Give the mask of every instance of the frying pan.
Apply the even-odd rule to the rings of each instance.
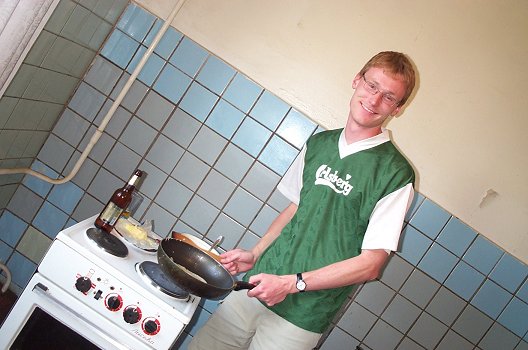
[[[231,292],[232,290],[251,289],[256,285],[242,281],[236,281],[223,265],[212,257],[202,250],[196,247],[179,240],[171,238],[166,238],[161,241],[157,251],[158,264],[165,275],[186,290],[197,296],[209,299],[219,299]]]
[[[207,254],[211,256],[216,260],[220,262],[221,258],[220,257],[213,249],[217,247],[214,245],[218,242],[219,245],[223,239],[223,236],[219,236],[217,240],[213,246],[210,246],[208,250],[207,249],[203,247],[198,245],[194,240],[184,234],[173,231],[172,232],[172,238],[182,241],[188,244],[196,247],[207,253]]]

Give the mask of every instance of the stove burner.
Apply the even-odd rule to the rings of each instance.
[[[118,257],[123,258],[127,257],[128,253],[128,249],[124,243],[120,239],[113,235],[101,230],[97,228],[92,227],[86,231],[87,237],[96,244],[99,248],[108,253]]]
[[[185,290],[170,279],[165,275],[157,263],[150,261],[144,261],[144,262],[136,264],[136,270],[145,282],[163,293],[175,298],[185,300],[189,299],[189,292]]]

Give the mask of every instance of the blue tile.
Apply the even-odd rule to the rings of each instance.
[[[244,120],[242,124],[234,136],[232,142],[250,154],[254,157],[257,157],[260,152],[271,136],[273,134],[269,130],[249,117]]]
[[[144,54],[146,53],[147,49],[146,47],[141,45],[137,51],[135,53],[132,59],[125,70],[129,73],[132,73],[139,63]]]
[[[184,72],[190,76],[194,77],[208,56],[208,52],[198,45],[186,37],[184,37],[176,49],[174,53],[168,61]]]
[[[484,280],[485,276],[464,262],[460,261],[455,268],[446,281],[445,286],[449,288],[459,296],[468,301],[469,301]]]
[[[474,267],[479,271],[485,275],[488,275],[492,269],[499,260],[503,253],[501,249],[485,238],[483,236],[479,235],[472,244],[469,248],[465,255],[464,255],[462,259]]]
[[[447,277],[458,261],[457,257],[441,246],[434,242],[430,249],[419,263],[418,267],[428,274],[436,280],[441,283],[443,283]]]
[[[415,192],[414,195],[412,203],[407,212],[405,217],[405,221],[407,222],[411,219],[418,209],[419,207],[423,202],[425,198],[423,195],[418,192]]]
[[[517,297],[524,301],[528,303],[528,278],[524,283],[523,285],[516,294]]]
[[[320,125],[319,124],[315,132],[313,133],[316,134],[317,134],[323,131],[327,130],[329,130],[325,128]]]
[[[424,255],[427,250],[431,246],[432,242],[429,238],[411,226],[407,225],[402,232],[400,243],[400,249],[398,254],[403,258],[413,265],[417,265]]]
[[[520,337],[524,336],[528,330],[528,304],[524,302],[517,298],[513,298],[498,319],[498,321],[508,329]]]
[[[244,112],[248,112],[253,105],[263,89],[259,86],[240,73],[238,73],[228,87],[223,96],[225,99]]]
[[[131,60],[134,54],[138,48],[140,44],[122,32],[118,30],[114,30],[111,35],[107,42],[104,46],[100,54],[105,57],[112,62],[124,70],[128,64]]]
[[[95,119],[100,109],[105,102],[106,96],[86,83],[82,82],[77,89],[73,97],[69,102],[68,107],[87,120],[91,122]]]
[[[143,82],[148,86],[151,86],[159,74],[163,67],[166,62],[156,54],[152,54],[149,58],[138,76],[138,79]]]
[[[259,211],[262,207],[263,203],[257,198],[252,195],[240,187],[234,191],[234,193],[225,207],[224,212],[244,226],[249,226],[256,216]]]
[[[226,101],[221,99],[215,107],[206,121],[206,125],[217,132],[221,135],[228,139],[232,137],[235,131],[241,123],[245,116],[244,113],[240,111]]]
[[[149,29],[148,33],[142,41],[143,45],[149,47],[150,45],[161,28],[163,26],[164,22],[163,20],[159,18],[155,18],[154,24]],[[160,45],[161,41],[160,40],[157,47]],[[169,29],[171,28],[173,27],[169,27]],[[163,41],[163,36],[162,39]]]
[[[202,299],[200,303],[201,306],[206,310],[212,313],[216,311],[220,304],[217,300]]]
[[[191,323],[186,327],[186,331],[189,335],[194,336],[198,331],[200,329],[203,327],[211,315],[210,313],[198,307]],[[178,347],[178,349],[187,349],[187,347]]]
[[[156,17],[141,8],[133,4],[128,6],[121,18],[117,24],[117,28],[121,29],[121,30],[129,35],[133,38],[140,42],[145,38],[151,27]]]
[[[280,136],[292,144],[300,150],[308,138],[316,129],[317,125],[305,116],[299,112],[293,109],[291,109],[281,124],[277,131]]]
[[[174,27],[170,26],[165,33],[154,50],[153,51],[166,60],[168,60],[171,55],[184,35],[177,31]],[[164,22],[158,19],[155,24],[149,33],[143,43],[148,47],[152,42]]]
[[[14,249],[2,241],[0,239],[0,262],[1,262],[5,263],[14,250]]]
[[[37,265],[19,253],[15,251],[7,263],[8,268],[9,268],[12,275],[12,282],[19,286],[19,287],[24,288],[27,284],[33,275],[36,269]]]
[[[208,116],[219,97],[205,88],[199,84],[194,81],[189,89],[189,90],[185,95],[180,104],[179,107],[197,119],[203,122]]]
[[[418,209],[416,213],[411,220],[410,224],[428,236],[432,239],[435,239],[441,230],[450,218],[450,214],[446,211],[428,199],[426,199],[422,205]]]
[[[80,200],[84,194],[84,190],[80,188],[71,182],[67,182],[67,183],[59,185],[55,185],[48,197],[48,201],[61,209],[68,214],[72,214],[73,211]]]
[[[274,171],[280,175],[284,175],[286,171],[289,167],[297,155],[298,155],[299,151],[277,136],[273,136],[272,138],[261,154],[258,159],[264,164]]]
[[[71,218],[69,219],[68,220],[66,224],[65,223],[64,229],[72,226],[78,223],[77,221]]]
[[[190,78],[177,69],[170,65],[166,65],[155,84],[154,89],[173,103],[177,104],[187,89],[191,82]]]
[[[21,219],[14,215],[10,211],[4,210],[0,218],[1,239],[8,244],[14,248],[25,231],[28,226],[28,224]]]
[[[511,255],[506,253],[500,260],[496,266],[488,277],[504,288],[513,293],[517,290],[520,285],[524,280],[528,274],[528,266],[524,264]]]
[[[45,202],[37,214],[35,218],[32,223],[35,227],[52,239],[54,239],[60,230],[62,230],[68,219],[68,216],[63,212],[48,202]]]
[[[512,295],[502,288],[490,280],[486,280],[482,287],[480,289],[470,303],[486,314],[493,319],[496,319],[499,314],[500,314],[512,297]]]
[[[189,345],[192,340],[193,337],[185,331],[181,333],[181,335],[173,345],[172,349],[188,349]],[[188,327],[194,327],[195,323],[194,318],[190,323]],[[197,314],[197,316],[199,311],[201,310],[195,310],[198,311],[194,314]]]
[[[267,91],[265,91],[258,100],[253,109],[251,110],[250,115],[255,119],[273,131],[276,129],[283,119],[290,108],[288,104],[278,98]]]
[[[455,217],[452,217],[451,219],[441,232],[436,241],[452,252],[460,258],[466,250],[477,235],[475,231]]]
[[[225,89],[228,84],[235,74],[235,70],[224,62],[216,57],[210,56],[206,63],[198,75],[196,79],[198,81],[211,90],[217,94],[221,94]]]
[[[42,197],[44,197],[48,194],[50,190],[53,185],[49,183],[34,176],[26,175],[24,178],[23,183],[24,185]],[[31,169],[43,174],[51,178],[57,178],[58,173],[46,165],[37,160],[32,164]]]
[[[184,222],[200,233],[203,234],[209,230],[220,211],[218,209],[202,198],[198,196],[194,196],[185,209],[183,213],[180,218]]]
[[[151,54],[145,65],[144,65],[137,78],[148,86],[150,87],[159,74],[165,63],[165,61],[156,54]],[[147,47],[141,46],[134,56],[126,71],[132,74],[136,68],[144,54],[146,53]]]
[[[168,174],[172,171],[179,160],[185,151],[184,149],[163,135],[160,135],[148,152],[145,159],[160,168],[164,172]],[[157,175],[158,169],[149,170],[149,180]],[[151,185],[154,183],[147,185],[143,182],[142,192]]]
[[[203,126],[196,135],[187,150],[191,152],[202,161],[211,166],[215,163],[218,158],[225,148],[228,143],[226,139],[208,127],[207,126]]]

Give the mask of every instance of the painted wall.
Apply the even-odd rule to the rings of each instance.
[[[352,93],[351,80],[368,58],[382,50],[404,51],[414,60],[420,75],[419,88],[412,102],[404,111],[403,116],[394,119],[388,124],[397,143],[412,161],[419,175],[419,191],[524,262],[528,262],[528,185],[523,174],[528,173],[528,164],[523,150],[528,149],[528,139],[521,134],[528,126],[526,115],[528,100],[523,95],[528,82],[528,72],[523,65],[528,59],[527,26],[528,1],[468,1],[448,0],[439,2],[411,0],[401,1],[314,1],[187,0],[173,23],[177,29],[226,61],[325,127],[334,128],[344,125],[347,114],[347,102]],[[165,19],[176,0],[137,0],[136,3]]]

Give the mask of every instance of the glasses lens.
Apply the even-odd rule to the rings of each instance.
[[[397,102],[395,98],[389,95],[385,95],[385,93],[382,98],[383,102],[390,106],[392,106],[396,104]]]
[[[376,94],[378,91],[378,90],[374,83],[373,83],[369,81],[363,76],[364,82],[364,86],[367,91],[372,94]]]
[[[363,84],[365,88],[368,92],[372,94],[376,94],[380,92],[376,85],[372,82],[368,81],[363,75],[364,84]],[[382,93],[382,102],[391,107],[397,104],[398,102],[393,96],[386,93]]]

